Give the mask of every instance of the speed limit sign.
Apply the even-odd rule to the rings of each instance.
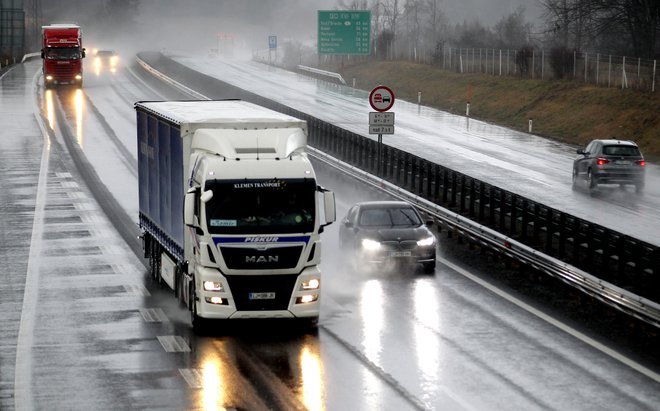
[[[395,98],[393,91],[389,88],[385,86],[376,86],[371,92],[369,96],[369,100],[371,107],[375,110],[379,112],[384,112],[389,110],[393,106]]]

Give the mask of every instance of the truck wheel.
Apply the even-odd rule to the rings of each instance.
[[[196,303],[196,299],[194,287],[192,284],[190,287],[190,301],[191,305],[190,309],[191,315],[191,323],[194,331],[199,333],[199,332],[203,331],[204,327],[204,319],[198,316],[197,312]]]

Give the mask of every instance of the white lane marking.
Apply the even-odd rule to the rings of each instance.
[[[34,343],[34,331],[36,319],[36,310],[39,288],[40,277],[39,266],[39,258],[42,253],[42,238],[44,223],[45,206],[47,195],[47,185],[50,148],[50,139],[37,102],[38,95],[36,90],[37,84],[37,77],[42,74],[38,70],[33,77],[33,112],[42,134],[43,144],[38,183],[37,187],[31,240],[27,266],[26,280],[17,342],[14,389],[15,409],[20,410],[29,410],[33,409],[31,390],[32,382],[32,350]]]
[[[516,305],[550,324],[574,337],[598,350],[614,359],[648,377],[656,382],[660,383],[660,374],[653,371],[597,341],[568,326],[513,296],[471,273],[459,266],[443,258],[439,257],[436,259],[448,267],[494,293]]]
[[[135,284],[133,285],[124,285],[123,287],[125,291],[125,293],[131,296],[135,296],[148,297],[152,295],[150,293],[143,284]]]
[[[147,89],[157,96],[163,100],[167,100],[167,98],[162,94],[158,91],[154,89],[135,73],[132,68],[128,67],[128,70],[131,75]]]
[[[165,350],[167,352],[191,352],[191,349],[183,337],[179,336],[157,336],[158,340]]]
[[[139,310],[145,322],[152,323],[158,323],[167,322],[168,320],[167,316],[161,308],[143,308]]]
[[[178,369],[181,375],[187,383],[191,389],[196,389],[203,388],[203,375],[200,369]]]

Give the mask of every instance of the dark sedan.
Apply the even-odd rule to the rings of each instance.
[[[350,256],[356,267],[360,269],[371,269],[379,267],[385,267],[392,263],[400,263],[421,264],[425,273],[434,272],[436,263],[436,241],[435,237],[429,228],[431,221],[423,222],[419,213],[411,204],[401,201],[377,201],[357,203],[350,209],[340,225],[340,249]]]

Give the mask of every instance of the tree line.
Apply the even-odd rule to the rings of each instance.
[[[338,0],[337,9],[371,10],[373,54],[380,58],[417,58],[424,55],[437,55],[444,47],[518,49],[534,47],[567,52],[596,52],[654,59],[660,55],[660,0],[541,0],[543,8],[543,22],[540,27],[536,27],[526,19],[524,7],[520,7],[489,28],[477,19],[460,22],[450,22],[442,0]]]

